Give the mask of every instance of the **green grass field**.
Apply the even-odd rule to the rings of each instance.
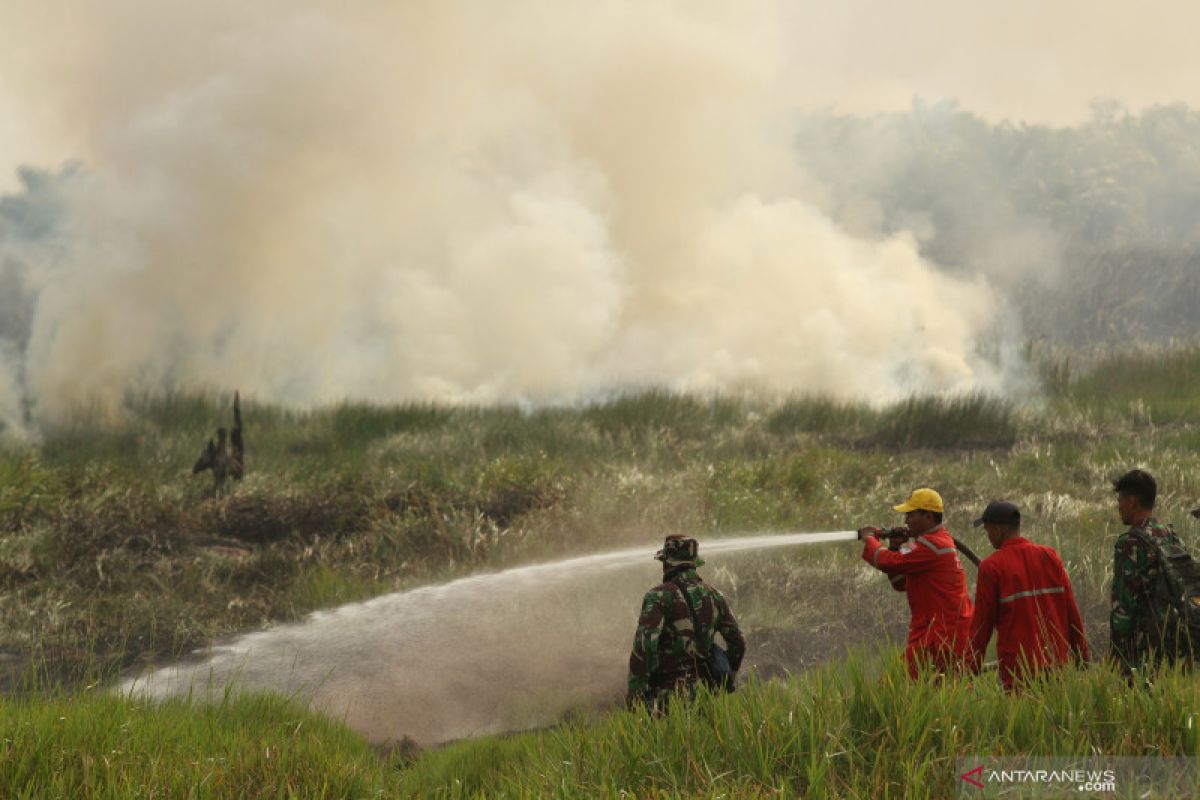
[[[12,798],[79,797],[354,797],[753,797],[940,798],[954,795],[959,756],[1048,754],[1173,755],[1200,756],[1200,687],[1191,675],[1167,671],[1149,688],[1129,688],[1119,676],[1099,665],[1036,684],[1018,697],[1004,696],[992,674],[954,682],[910,681],[895,651],[881,655],[860,653],[784,681],[747,681],[734,695],[704,696],[663,718],[622,710],[594,714],[540,731],[461,742],[419,755],[373,751],[349,730],[277,695],[245,695],[209,704],[182,699],[155,704],[94,692],[8,698],[2,705],[5,732],[0,755],[0,790]]]
[[[750,682],[732,696],[707,697],[662,719],[622,711],[588,723],[563,725],[550,730],[483,742],[463,742],[427,755],[400,772],[399,794],[455,797],[620,796],[622,791],[638,796],[924,798],[952,797],[956,789],[955,761],[959,756],[1032,754],[1198,754],[1195,718],[1200,708],[1200,690],[1190,675],[1164,674],[1152,690],[1130,690],[1120,677],[1103,668],[1069,672],[1013,698],[1003,695],[992,674],[957,682],[909,681],[900,659],[854,656],[787,681]]]
[[[395,781],[388,768],[366,743],[338,723],[307,712],[278,695],[246,696],[212,704],[175,700],[157,704],[129,701],[110,694],[91,692],[78,694],[23,698],[4,702],[4,748],[0,757],[0,787],[5,798],[22,798],[281,797],[359,798],[394,796]]]
[[[175,701],[158,706],[99,693],[122,669],[172,658],[223,635],[299,618],[309,611],[487,569],[638,544],[649,545],[669,530],[684,529],[701,537],[765,530],[832,530],[897,520],[889,507],[916,485],[933,485],[946,497],[950,529],[983,554],[987,543],[968,524],[988,500],[1004,496],[1024,507],[1030,537],[1059,547],[1075,585],[1095,652],[1104,652],[1112,541],[1120,530],[1109,481],[1132,466],[1149,468],[1160,482],[1160,512],[1197,551],[1200,525],[1185,513],[1200,502],[1200,346],[1182,346],[1091,357],[1082,368],[1061,357],[1038,356],[1045,390],[1020,402],[990,397],[914,398],[883,408],[818,398],[694,397],[652,391],[583,407],[539,409],[344,405],[302,413],[244,399],[248,478],[219,498],[189,468],[215,426],[228,423],[228,396],[130,397],[120,422],[88,421],[48,432],[37,446],[0,449],[0,716],[0,797],[126,797],[621,796],[946,796],[958,754],[1196,754],[1192,717],[1200,699],[1186,676],[1166,676],[1151,689],[1129,690],[1104,668],[1071,675],[1016,699],[1004,698],[989,676],[950,685],[907,684],[883,642],[902,633],[907,612],[847,544],[743,559],[706,574],[729,596],[748,633],[759,676],[733,697],[710,698],[666,720],[586,708],[546,731],[462,742],[414,756],[373,750],[351,732],[280,697],[230,697],[215,705]]]

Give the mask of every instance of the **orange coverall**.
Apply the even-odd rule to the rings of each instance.
[[[1072,657],[1082,664],[1090,658],[1082,619],[1071,585],[1059,556],[1053,548],[1033,543],[1021,536],[1002,542],[1000,549],[982,561],[977,579],[975,612],[971,630],[971,666],[978,670],[993,630],[997,630],[997,651],[1001,681],[1007,691],[1025,674],[1065,663]]]
[[[964,572],[951,536],[943,526],[917,537],[902,551],[891,551],[875,536],[866,536],[863,557],[865,561],[888,575],[897,589],[906,593],[911,613],[910,627],[905,652],[910,675],[915,677],[920,669],[928,666],[947,673],[965,661],[970,651],[969,635],[973,609]]]

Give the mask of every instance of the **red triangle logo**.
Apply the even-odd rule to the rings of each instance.
[[[984,767],[981,765],[967,772],[963,773],[960,777],[965,781],[979,788],[984,788],[984,783],[977,779],[982,778],[982,774]]]

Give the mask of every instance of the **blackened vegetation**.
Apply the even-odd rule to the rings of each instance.
[[[370,504],[361,487],[347,484],[332,487],[326,492],[307,492],[282,495],[243,494],[229,497],[212,516],[212,525],[218,533],[243,543],[262,544],[289,539],[308,543],[321,536],[335,538],[363,530],[367,527]]]
[[[748,658],[758,678],[773,678],[807,669],[859,649],[874,650],[887,641],[904,642],[910,613],[904,595],[892,591],[869,574],[860,580],[857,567],[862,561],[848,565],[826,560],[838,552],[832,549],[822,555],[811,551],[797,555],[784,570],[774,561],[779,555],[762,554],[745,556],[738,566],[736,587],[727,593],[730,603],[744,617],[753,619],[755,609],[771,609],[772,624],[747,625],[745,633],[751,648]],[[869,610],[863,606],[864,597],[871,600]],[[851,557],[856,558],[858,548],[852,548]]]
[[[239,481],[244,477],[244,451],[243,428],[239,394],[235,392],[233,403],[234,426],[229,433],[229,445],[226,444],[226,428],[218,427],[216,443],[211,437],[192,469],[193,475],[207,470],[211,470],[214,478],[214,494],[219,494],[224,488],[227,477]]]
[[[513,482],[490,488],[486,495],[479,499],[478,506],[480,513],[498,527],[508,527],[520,516],[532,511],[551,507],[564,498],[565,493],[562,486],[526,485]]]
[[[34,529],[28,549],[15,558],[0,558],[0,594],[7,596],[5,615],[18,614],[22,619],[5,619],[0,635],[0,655],[17,653],[8,671],[0,662],[0,691],[16,689],[12,681],[27,673],[31,658],[45,672],[37,678],[43,683],[87,682],[144,661],[175,658],[205,644],[213,636],[260,626],[272,620],[288,621],[327,602],[358,599],[393,588],[389,579],[405,573],[400,564],[417,564],[428,545],[402,525],[390,560],[377,561],[372,532],[380,522],[369,513],[375,505],[360,485],[357,491],[306,489],[284,495],[242,494],[211,500],[199,506],[135,490],[94,496],[95,486],[77,486],[41,519],[25,518]],[[344,581],[352,588],[306,599],[303,591],[310,574],[333,569],[362,577]]]
[[[336,465],[328,472],[307,473],[309,466],[290,455],[257,472],[261,479],[235,493],[220,492],[197,504],[191,491],[158,484],[145,468],[146,461],[163,457],[162,436],[145,431],[127,436],[120,457],[81,460],[76,449],[54,448],[61,463],[47,465],[35,456],[0,464],[0,691],[17,689],[12,677],[27,674],[31,660],[42,665],[41,682],[88,682],[143,662],[175,658],[205,644],[213,637],[297,618],[309,611],[455,575],[524,547],[530,537],[512,531],[530,511],[553,507],[569,494],[557,466],[538,456],[468,460],[455,470],[421,479]],[[287,452],[286,440],[268,443],[268,451]]]

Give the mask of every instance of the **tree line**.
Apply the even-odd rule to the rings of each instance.
[[[1133,114],[1113,102],[1095,101],[1088,120],[1072,128],[986,120],[952,103],[916,103],[908,111],[867,116],[808,113],[800,116],[796,144],[801,164],[821,187],[823,209],[854,234],[888,236],[905,230],[915,236],[924,255],[950,272],[984,275],[1010,299],[1029,335],[1079,343],[1131,338],[1149,340],[1200,335],[1200,112],[1182,105],[1154,106]]]

